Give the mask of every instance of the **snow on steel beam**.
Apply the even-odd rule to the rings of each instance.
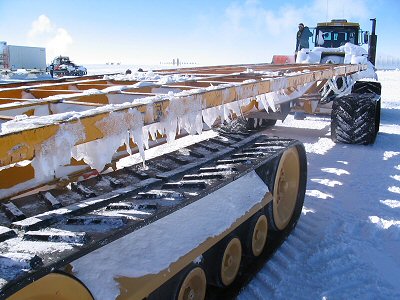
[[[202,110],[228,104],[243,99],[248,99],[255,96],[288,88],[295,87],[326,78],[330,78],[334,76],[354,73],[362,69],[362,65],[330,66],[319,66],[317,71],[311,71],[290,76],[283,76],[251,82],[236,83],[229,86],[219,86],[181,92],[173,95],[173,103],[179,103],[180,110],[177,114],[171,110],[170,96],[144,98],[137,102],[118,105],[109,105],[79,113],[67,113],[49,116],[38,117],[14,122],[13,124],[3,123],[0,135],[0,168],[20,161],[33,159],[38,148],[50,138],[54,138],[59,130],[63,125],[80,123],[82,132],[73,145],[77,145],[104,138],[106,134],[98,124],[102,122],[107,125],[107,119],[112,112],[127,113],[132,109],[146,115],[141,125],[146,125],[166,120],[173,115],[178,118],[191,113],[201,113]],[[137,119],[128,121],[135,123]],[[199,105],[193,106],[196,101]],[[127,118],[133,117],[128,114]]]

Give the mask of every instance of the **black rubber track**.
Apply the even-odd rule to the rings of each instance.
[[[377,120],[377,113],[379,116],[379,101],[377,101],[375,93],[368,93],[364,94],[352,94],[345,96],[336,98],[333,103],[331,118],[331,137],[334,142],[352,144],[373,144],[376,137],[378,125],[376,124],[379,118]]]

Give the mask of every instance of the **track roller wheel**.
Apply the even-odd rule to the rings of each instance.
[[[178,292],[177,300],[202,300],[205,298],[207,282],[206,277],[204,270],[200,267],[196,267],[191,269],[183,280]]]
[[[270,228],[274,231],[281,231],[287,228],[292,221],[295,222],[295,211],[299,215],[304,200],[305,180],[301,181],[301,165],[299,153],[296,147],[293,147],[288,149],[282,154],[276,172],[273,188],[273,201],[267,205],[267,209],[266,210]],[[299,185],[303,185],[301,190]]]
[[[230,240],[225,249],[223,254],[222,259],[220,266],[220,276],[221,282],[223,286],[229,286],[235,279],[238,273],[240,266],[242,254],[242,248],[240,240],[236,236]]]
[[[256,257],[260,256],[263,251],[267,241],[268,231],[268,221],[265,215],[261,214],[262,215],[256,215],[251,225],[249,234],[248,243],[249,252],[251,256]]]
[[[70,275],[59,273],[51,273],[33,282],[7,299],[10,300],[93,300],[93,297],[86,287],[79,281]]]

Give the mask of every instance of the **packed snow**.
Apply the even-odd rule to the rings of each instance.
[[[293,116],[289,116],[283,123],[278,122],[274,128],[266,131],[272,134],[299,139],[305,144],[308,158],[308,178],[305,202],[302,215],[296,228],[293,233],[265,266],[239,295],[239,300],[262,299],[400,299],[400,141],[400,71],[378,71],[379,80],[382,84],[382,106],[380,131],[374,145],[366,146],[335,144],[330,140],[330,117],[309,116],[304,120],[294,120]]]

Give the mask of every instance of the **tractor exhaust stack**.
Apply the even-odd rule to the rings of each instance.
[[[377,36],[375,32],[376,24],[376,18],[370,19],[372,22],[372,29],[371,34],[369,38],[368,58],[369,61],[374,65],[375,65],[376,53],[377,40]]]

